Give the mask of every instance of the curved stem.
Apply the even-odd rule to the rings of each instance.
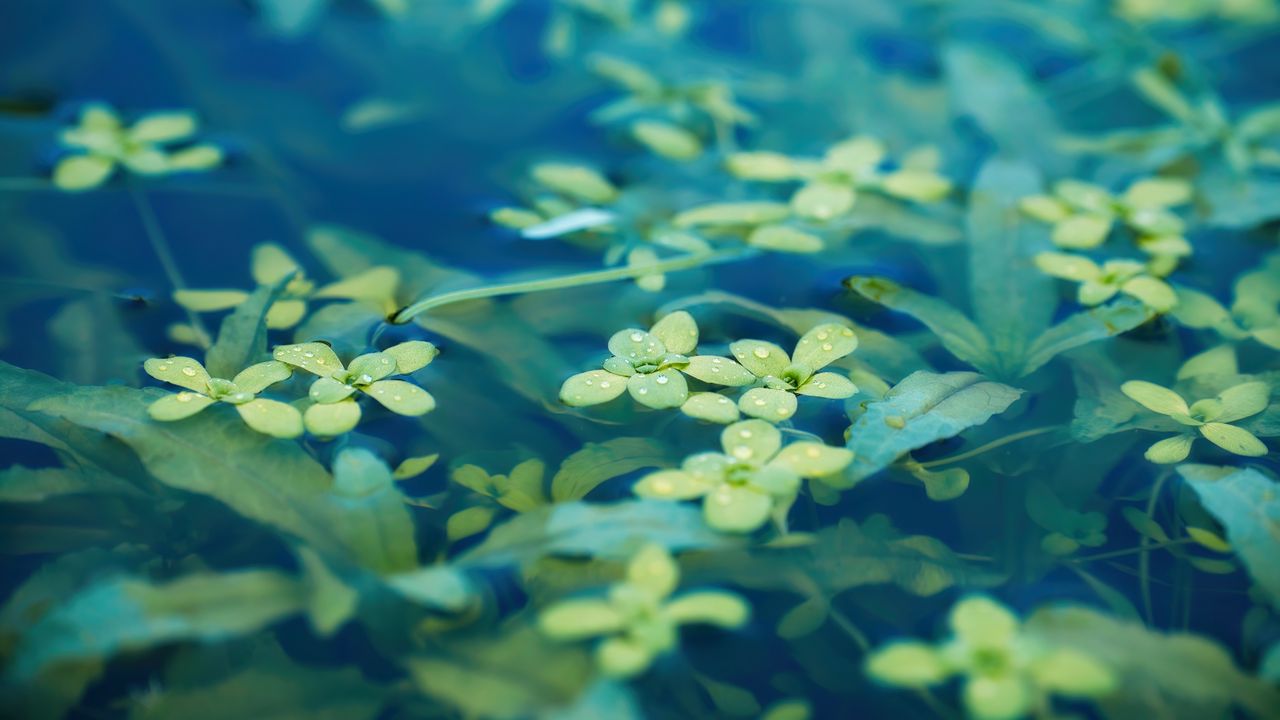
[[[425,297],[398,312],[390,321],[395,324],[402,324],[429,310],[455,303],[500,296],[557,290],[629,279],[645,275],[670,272],[741,259],[754,255],[758,251],[748,248],[736,248],[706,253],[688,254],[648,264],[607,269],[541,279],[508,283],[456,291]]]
[[[183,290],[187,287],[170,247],[166,240],[154,210],[142,189],[135,183],[130,181],[127,186],[139,214],[145,234],[165,274],[174,290]],[[200,316],[192,310],[184,307],[189,323],[196,332],[206,350],[211,342],[211,337]]]
[[[1005,436],[973,449],[959,454],[922,463],[918,463],[920,467],[926,468],[962,461],[1005,445],[1019,440],[1047,433],[1059,429],[1061,425],[1055,425],[1031,429]]]

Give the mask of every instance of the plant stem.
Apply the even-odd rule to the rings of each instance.
[[[919,466],[926,469],[946,464],[962,461],[1019,440],[1047,433],[1059,429],[1061,425],[1053,425],[1021,431],[995,440],[973,449],[956,455],[920,463]]]
[[[514,282],[456,291],[425,297],[398,312],[390,321],[395,324],[402,324],[429,310],[460,302],[500,296],[557,290],[629,279],[644,275],[670,272],[747,258],[757,253],[748,247],[704,253],[688,254],[644,265],[628,266],[527,281]]]
[[[1142,546],[1076,558],[1071,558],[1068,562],[1077,563],[1083,563],[1125,556],[1130,554],[1145,553],[1149,551],[1188,544],[1195,542],[1192,538],[1182,538],[1158,544],[1146,544]]]
[[[1144,552],[1139,557],[1139,567],[1140,587],[1144,616],[1148,624],[1153,623],[1153,616],[1151,592],[1149,579],[1150,569],[1150,554]],[[1148,499],[1145,512],[1149,519],[1154,517],[1155,507],[1161,491],[1169,473],[1165,471],[1159,474]],[[1152,544],[1151,539],[1144,534],[1140,541],[1141,548],[1145,548]]]
[[[175,290],[181,290],[187,287],[163,233],[156,215],[144,192],[130,181],[129,190],[139,213],[145,234],[170,283]],[[199,315],[190,309],[184,308],[189,322],[196,331],[203,348],[207,349],[210,344],[210,335]]]

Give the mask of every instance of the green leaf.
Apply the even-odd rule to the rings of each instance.
[[[953,672],[933,647],[920,642],[894,642],[877,650],[868,657],[867,672],[871,677],[887,684],[905,687],[924,687],[942,682]]]
[[[820,181],[814,181],[799,189],[791,198],[791,209],[801,217],[820,222],[824,222],[846,214],[853,208],[858,193],[849,185]]]
[[[463,566],[527,565],[543,557],[561,555],[627,560],[633,551],[648,543],[657,543],[672,551],[694,548],[720,547],[731,544],[729,540],[705,527],[698,508],[659,500],[637,500],[605,505],[594,505],[578,502],[560,503],[516,516],[494,528],[483,542],[459,556],[458,563]]]
[[[696,419],[719,424],[728,424],[741,419],[737,404],[724,395],[712,392],[692,393],[681,407],[681,411],[685,414]]]
[[[664,157],[680,161],[687,161],[697,158],[703,151],[702,143],[696,135],[677,125],[661,121],[641,120],[631,124],[631,131],[635,139],[655,153]]]
[[[795,395],[786,391],[769,388],[753,388],[748,390],[740,397],[738,405],[740,411],[745,415],[775,423],[790,419],[796,412],[798,405]]]
[[[761,248],[765,250],[796,253],[814,253],[821,252],[824,248],[824,243],[820,237],[783,225],[766,225],[753,230],[746,240],[748,245]]]
[[[675,311],[665,315],[655,323],[649,332],[663,344],[667,352],[688,355],[693,353],[696,347],[699,335],[697,325],[693,317],[685,311]]]
[[[396,362],[396,372],[400,374],[410,374],[428,365],[439,354],[439,350],[431,343],[423,341],[409,341],[392,346],[383,351],[387,355],[391,356]]]
[[[398,380],[380,380],[370,384],[365,393],[394,413],[407,416],[419,416],[427,413],[435,408],[435,400],[427,391],[409,382]]]
[[[17,464],[0,471],[0,503],[37,503],[62,496],[80,494],[125,495],[135,497],[143,497],[136,487],[92,468],[80,469],[58,468],[28,468]]]
[[[1223,715],[1235,703],[1257,717],[1271,717],[1280,705],[1280,691],[1236,668],[1229,654],[1218,644],[1201,636],[1185,633],[1164,633],[1147,629],[1138,622],[1129,622],[1109,617],[1091,609],[1075,606],[1056,606],[1035,611],[1024,623],[1023,632],[1028,638],[1051,647],[1077,650],[1108,667],[1115,676],[1117,686],[1124,689],[1113,699],[1100,701],[1111,710],[1108,715],[1132,717],[1167,714],[1176,707],[1176,717],[1215,717]]]
[[[215,641],[246,634],[301,610],[305,600],[302,586],[293,578],[270,570],[245,570],[236,572],[195,574],[164,584],[153,584],[138,578],[122,578],[106,581],[79,593],[33,625],[21,638],[9,671],[14,678],[30,678],[51,664],[73,660],[108,658],[120,652],[142,649],[177,640]]]
[[[178,356],[162,359],[149,359],[144,362],[143,368],[146,373],[157,380],[179,386],[200,394],[207,394],[209,390],[208,383],[211,376],[199,362],[191,358]]]
[[[1219,467],[1195,464],[1183,464],[1176,469],[1197,495],[1203,505],[1225,529],[1227,541],[1243,561],[1251,576],[1268,594],[1274,606],[1280,609],[1280,501],[1277,497],[1277,482],[1255,468]]]
[[[587,203],[606,204],[615,200],[618,193],[616,187],[597,171],[585,166],[562,163],[541,163],[531,167],[531,175],[538,182],[551,189]]]
[[[256,431],[277,438],[294,438],[303,434],[304,428],[302,414],[291,405],[282,402],[261,398],[257,398],[246,403],[235,405],[236,410],[247,425]]]
[[[356,427],[362,415],[360,405],[353,399],[325,404],[315,404],[308,407],[303,416],[305,426],[308,432],[321,437],[333,437],[350,431]]]
[[[674,217],[672,221],[677,227],[692,227],[703,226],[720,227],[753,226],[782,221],[790,215],[790,209],[786,204],[760,201],[756,202],[719,203],[698,206],[681,212]]]
[[[92,189],[106,182],[115,170],[116,164],[111,158],[95,155],[71,155],[58,162],[54,170],[53,181],[58,188],[67,191],[82,191]]]
[[[655,439],[635,437],[631,438],[616,438],[600,443],[588,443],[565,459],[551,481],[551,497],[556,502],[580,500],[597,487],[614,478],[645,468],[662,467],[668,463],[668,450],[664,444]]]
[[[129,129],[127,134],[132,141],[139,143],[166,143],[186,138],[196,133],[197,125],[194,113],[187,111],[151,113],[136,121]]]
[[[885,468],[905,453],[933,442],[954,436],[969,428],[986,422],[990,417],[1007,409],[1022,394],[1021,390],[987,380],[974,373],[956,372],[941,374],[919,371],[909,376],[891,390],[882,400],[868,404],[864,413],[854,422],[846,445],[855,455],[843,478],[848,482],[855,483]]]
[[[600,404],[615,399],[627,389],[627,379],[604,370],[594,370],[570,376],[564,383],[560,391],[560,400],[567,405],[574,407],[580,407]]]
[[[215,343],[207,352],[205,365],[213,377],[230,378],[243,369],[267,358],[267,313],[282,293],[285,286],[293,276],[287,275],[273,285],[259,287],[227,317],[223,320]]]
[[[627,388],[632,397],[641,404],[654,409],[663,409],[679,407],[688,399],[688,387],[685,378],[677,369],[666,369],[648,374],[636,374],[627,379]]]

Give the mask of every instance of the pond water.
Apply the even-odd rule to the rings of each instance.
[[[917,2],[810,0],[58,0],[6,3],[0,41],[0,532],[0,715],[16,718],[409,718],[1280,717],[1280,501],[1276,491],[1280,426],[1280,6],[1271,0]]]

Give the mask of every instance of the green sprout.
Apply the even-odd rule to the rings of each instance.
[[[698,330],[695,320],[687,312],[677,311],[664,316],[647,332],[633,328],[622,330],[612,336],[607,344],[612,356],[604,361],[603,368],[574,375],[564,382],[560,391],[560,401],[575,408],[612,401],[626,391],[640,404],[656,409],[681,407],[689,398],[688,386],[683,373],[708,383],[731,386],[748,384],[753,381],[750,372],[730,359],[712,356],[688,356],[695,351],[698,340]]]
[[[1271,348],[1280,349],[1280,253],[1271,253],[1259,269],[1240,275],[1234,286],[1234,300],[1229,310],[1207,293],[1185,288],[1178,288],[1178,305],[1173,316],[1184,325],[1194,328],[1212,328],[1225,338],[1232,340],[1252,339]]]
[[[1121,391],[1128,397],[1149,410],[1168,417],[1186,427],[1186,431],[1157,442],[1147,449],[1144,457],[1153,462],[1163,464],[1179,463],[1187,458],[1197,433],[1219,447],[1234,454],[1250,457],[1259,457],[1268,453],[1265,444],[1250,432],[1230,423],[1256,415],[1266,409],[1269,400],[1270,386],[1264,381],[1245,382],[1226,389],[1213,398],[1199,400],[1189,406],[1184,398],[1172,390],[1146,381],[1128,381],[1121,386]]]
[[[852,353],[857,348],[857,337],[850,328],[833,322],[813,327],[799,339],[791,356],[780,347],[772,343],[756,340],[740,340],[729,345],[731,353],[763,386],[750,389],[741,396],[737,405],[743,414],[772,422],[788,420],[798,410],[797,395],[834,399],[845,399],[857,393],[857,387],[846,377],[838,373],[818,371],[835,361]]]
[[[481,467],[470,464],[460,465],[449,474],[451,480],[485,499],[483,504],[472,505],[451,514],[446,523],[446,533],[449,541],[457,541],[484,531],[489,528],[502,507],[518,513],[528,512],[549,503],[544,490],[545,463],[536,458],[531,458],[518,464],[507,474],[490,474]]]
[[[196,144],[174,149],[169,146],[186,142],[197,132],[197,122],[193,114],[185,111],[151,113],[140,118],[127,128],[112,107],[104,104],[92,104],[82,109],[78,125],[62,130],[59,141],[72,152],[59,161],[53,172],[53,182],[58,188],[68,191],[88,190],[104,184],[120,166],[139,175],[152,176],[183,172],[205,171],[217,167],[223,160],[223,151],[213,144]]]
[[[948,615],[952,637],[938,646],[910,640],[895,642],[873,652],[867,661],[867,672],[873,678],[887,684],[917,689],[939,684],[956,675],[964,675],[962,698],[968,714],[981,720],[1013,720],[1046,705],[1047,696],[1055,694],[1075,698],[1101,698],[1116,689],[1117,682],[1113,672],[1105,665],[1086,654],[1075,649],[1046,647],[1024,633],[1018,618],[1002,605],[985,597],[969,597],[958,602]]]
[[[635,554],[628,564],[625,580],[611,586],[606,599],[581,599],[560,601],[539,614],[538,624],[543,633],[557,640],[574,641],[603,636],[596,650],[597,664],[604,674],[622,679],[642,674],[657,657],[678,647],[678,626],[696,623],[709,624],[731,629],[741,627],[749,617],[750,609],[746,601],[736,594],[720,591],[698,591],[670,598],[680,581],[679,568],[666,549],[651,543]]]
[[[295,326],[306,316],[309,300],[344,299],[373,304],[386,314],[397,309],[394,297],[400,279],[399,272],[393,267],[378,266],[318,288],[315,283],[306,277],[297,261],[278,245],[273,243],[261,243],[253,248],[251,258],[251,275],[259,286],[272,286],[294,273],[278,298],[271,306],[265,319],[269,329],[287,329]],[[195,313],[223,311],[236,307],[249,298],[249,292],[230,289],[179,289],[172,295],[177,304]],[[179,325],[169,328],[170,335],[181,339],[194,336],[189,326]]]
[[[1043,482],[1033,482],[1030,487],[1025,502],[1029,518],[1048,533],[1041,541],[1041,548],[1050,555],[1065,556],[1074,553],[1081,547],[1098,547],[1106,543],[1105,530],[1107,526],[1106,516],[1098,512],[1080,512],[1064,504]]]
[[[191,358],[178,356],[164,359],[154,358],[144,361],[144,371],[154,379],[187,389],[154,401],[147,409],[151,419],[165,422],[181,420],[193,416],[216,402],[223,402],[233,405],[247,426],[258,432],[280,438],[294,438],[303,434],[303,419],[298,410],[287,403],[257,397],[265,388],[291,377],[292,370],[282,362],[269,361],[253,365],[243,370],[230,380],[212,377],[201,363]]]
[[[702,155],[704,148],[704,138],[713,133],[721,144],[730,143],[734,127],[754,125],[756,116],[738,103],[731,88],[725,82],[706,80],[676,83],[664,81],[636,63],[615,56],[595,55],[588,60],[592,70],[625,91],[626,95],[593,112],[592,121],[602,124],[624,123],[631,137],[655,154],[677,161],[690,161]]]
[[[936,151],[926,148],[910,153],[896,168],[886,169],[887,146],[878,139],[867,136],[855,136],[830,147],[822,158],[794,158],[781,153],[765,151],[736,153],[727,159],[727,168],[734,176],[762,182],[804,183],[790,198],[790,206],[796,215],[807,220],[825,222],[844,216],[852,210],[860,192],[873,192],[899,199],[923,203],[941,200],[951,192],[952,182],[936,172],[939,161]]]
[[[803,478],[821,478],[840,472],[852,461],[853,453],[847,449],[809,441],[794,442],[782,448],[782,433],[768,422],[752,419],[731,424],[720,433],[723,453],[707,452],[687,457],[679,470],[660,470],[644,477],[632,488],[636,495],[647,498],[671,500],[703,499],[704,516],[708,525],[723,532],[746,533],[762,527],[772,514],[781,527]]]
[[[1055,184],[1051,195],[1035,195],[1024,198],[1019,205],[1022,211],[1032,217],[1053,226],[1051,237],[1054,244],[1063,248],[1081,250],[1097,248],[1105,242],[1117,221],[1130,228],[1136,235],[1139,249],[1156,256],[1184,257],[1191,254],[1192,248],[1183,235],[1186,224],[1168,208],[1187,203],[1191,199],[1192,189],[1189,182],[1173,178],[1148,178],[1133,182],[1119,197],[1100,186],[1076,180],[1061,180]]]
[[[324,343],[312,342],[277,347],[274,352],[275,359],[319,376],[308,392],[313,403],[303,415],[307,431],[320,436],[336,436],[350,431],[358,424],[362,413],[356,398],[357,393],[366,394],[392,412],[406,416],[421,416],[435,408],[435,400],[427,391],[407,381],[384,379],[390,376],[413,373],[429,364],[439,352],[432,344],[424,341],[408,341],[380,351],[357,356],[345,368],[334,351]]]
[[[1154,311],[1162,313],[1171,311],[1178,304],[1178,298],[1173,288],[1160,278],[1152,275],[1145,263],[1129,260],[1108,260],[1100,266],[1085,256],[1054,252],[1043,252],[1036,255],[1035,262],[1040,270],[1051,276],[1080,283],[1077,294],[1078,301],[1081,305],[1094,306],[1104,303],[1119,294],[1124,294],[1135,298]]]

